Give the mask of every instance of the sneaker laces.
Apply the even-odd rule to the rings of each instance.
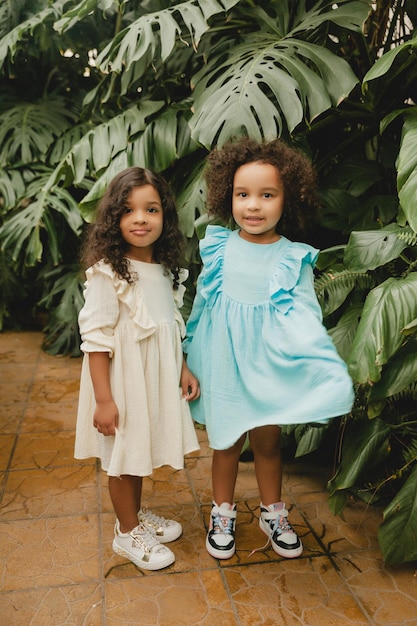
[[[162,544],[150,533],[146,529],[142,524],[140,524],[136,527],[129,533],[133,540],[137,544],[144,550],[145,554],[149,554],[155,547],[163,548]]]
[[[275,511],[277,514],[275,518],[268,521],[267,522],[272,532],[268,534],[268,538],[266,543],[261,547],[254,549],[249,553],[248,558],[249,558],[254,554],[260,551],[266,550],[271,543],[272,536],[277,530],[279,535],[285,532],[295,533],[291,525],[288,520],[288,512],[285,508]]]
[[[167,520],[163,516],[159,516],[155,514],[148,509],[142,508],[140,512],[140,517],[146,519],[146,522],[150,525],[156,530],[167,525]]]
[[[212,530],[214,534],[218,534],[233,535],[233,529],[234,519],[228,516],[222,515],[218,512],[213,515],[212,513]]]
[[[276,530],[280,534],[285,532],[289,532],[293,533],[294,531],[292,527],[287,518],[288,513],[285,509],[281,509],[283,510],[277,511],[278,515],[276,519],[269,522],[269,525],[272,531],[272,535]]]

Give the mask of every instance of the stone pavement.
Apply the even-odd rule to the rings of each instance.
[[[178,519],[184,527],[184,535],[171,546],[176,555],[176,564],[157,572],[143,572],[111,551],[114,516],[106,488],[106,478],[93,459],[82,462],[73,459],[75,420],[81,359],[49,356],[41,351],[41,333],[0,333],[0,392],[1,396],[0,433],[0,624],[7,626],[189,626],[244,626],[277,625],[284,626],[417,625],[417,577],[414,564],[393,568],[384,567],[376,539],[382,510],[354,502],[346,509],[344,520],[332,515],[327,504],[326,482],[330,476],[326,467],[310,466],[305,460],[284,463],[284,497],[291,512],[290,519],[305,544],[302,558],[284,561],[270,549],[249,556],[250,550],[264,545],[265,537],[258,528],[258,495],[252,462],[241,463],[236,492],[237,508],[237,553],[231,560],[220,562],[208,556],[204,546],[211,497],[210,476],[210,454],[204,430],[198,430],[202,450],[187,457],[184,471],[162,468],[144,480],[143,503],[160,514]]]

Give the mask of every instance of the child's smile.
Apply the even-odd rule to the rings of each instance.
[[[276,226],[282,215],[284,203],[284,191],[280,174],[275,166],[261,162],[252,162],[240,166],[235,173],[234,180],[232,202],[232,211],[234,219],[241,229],[240,236],[250,242],[266,244],[275,242],[280,238],[276,231]]]
[[[158,191],[150,184],[133,188],[128,198],[127,205],[120,221],[120,227],[123,237],[127,244],[127,256],[140,261],[148,262],[152,262],[153,258],[153,245],[158,240],[161,235],[163,227],[163,210],[161,201]]]

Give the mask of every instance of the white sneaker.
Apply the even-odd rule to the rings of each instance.
[[[302,542],[292,527],[288,520],[288,512],[285,508],[285,503],[279,503],[266,506],[261,503],[260,508],[261,513],[259,521],[260,528],[268,537],[268,543],[271,542],[273,550],[282,557],[287,558],[294,558],[298,557],[302,554],[303,548]]]
[[[236,504],[223,503],[219,506],[213,502],[210,517],[209,530],[206,539],[206,548],[209,554],[215,558],[222,559],[227,559],[232,557],[235,552],[235,536],[236,508]]]
[[[168,548],[162,545],[140,524],[131,531],[127,533],[121,533],[119,521],[117,519],[114,530],[115,534],[112,547],[115,553],[128,559],[134,563],[138,568],[146,570],[158,570],[166,567],[175,562],[175,554]]]
[[[174,520],[164,518],[164,517],[156,515],[146,508],[142,508],[138,514],[138,519],[140,524],[145,527],[147,531],[157,539],[161,543],[166,543],[171,542],[179,538],[182,533],[182,525]]]

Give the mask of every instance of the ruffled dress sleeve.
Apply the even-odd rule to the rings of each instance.
[[[281,254],[275,270],[272,275],[270,286],[270,294],[272,305],[283,314],[287,315],[294,306],[295,299],[300,292],[304,292],[303,296],[314,294],[313,280],[314,282],[313,270],[320,251],[306,244],[292,242],[285,240],[287,245],[284,254]]]
[[[117,322],[119,314],[119,304],[116,290],[114,285],[115,275],[112,269],[106,263],[100,262],[86,270],[86,281],[84,285],[84,305],[79,314],[78,320],[80,333],[82,341],[81,349],[84,353],[97,352],[108,352],[112,357],[114,350],[114,328]]]
[[[100,261],[93,266],[87,269],[84,293],[85,303],[79,314],[78,322],[82,341],[81,349],[84,353],[97,352],[108,352],[111,358],[113,356],[115,343],[115,328],[119,319],[121,301],[128,307],[130,317],[134,324],[134,336],[136,341],[146,338],[155,332],[155,325],[144,304],[140,292],[136,290],[134,285],[119,277],[107,263]]]
[[[229,229],[219,226],[209,225],[206,230],[206,235],[200,242],[200,253],[203,264],[203,268],[198,278],[196,292],[191,313],[186,326],[186,337],[183,343],[183,349],[186,354],[202,313],[206,306],[212,307],[215,301],[217,295],[221,289],[223,277],[223,268],[224,254],[227,241],[231,233]]]

